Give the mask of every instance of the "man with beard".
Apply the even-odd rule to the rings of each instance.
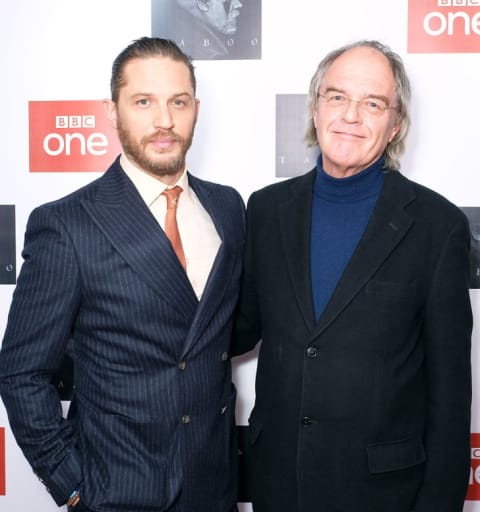
[[[21,270],[0,355],[0,385],[11,428],[25,456],[58,505],[67,504],[71,511],[229,512],[235,509],[234,390],[232,386],[229,348],[232,314],[238,293],[244,235],[244,204],[236,190],[194,178],[186,169],[185,156],[191,144],[200,102],[195,97],[195,75],[190,59],[170,40],[144,37],[130,44],[114,61],[111,82],[112,99],[105,101],[109,118],[117,130],[124,151],[101,178],[66,197],[34,209],[28,222]],[[58,394],[52,382],[70,338],[73,342],[74,391],[67,419],[63,417]]]

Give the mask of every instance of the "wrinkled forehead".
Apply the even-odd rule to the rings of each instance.
[[[357,89],[365,94],[374,93],[381,93],[389,96],[395,93],[395,79],[391,65],[387,57],[375,48],[360,46],[348,50],[336,58],[326,69],[321,83],[321,87],[338,87],[342,89]]]

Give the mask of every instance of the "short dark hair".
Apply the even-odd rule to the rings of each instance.
[[[119,90],[124,84],[124,77],[123,72],[126,64],[133,59],[159,56],[166,57],[178,62],[183,62],[187,67],[190,73],[191,83],[194,93],[196,92],[196,81],[194,69],[191,58],[183,52],[174,41],[168,39],[147,37],[142,37],[134,41],[121,52],[116,58],[113,63],[110,85],[111,89],[111,98],[117,104],[119,94]]]

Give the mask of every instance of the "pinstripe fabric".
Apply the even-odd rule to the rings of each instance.
[[[166,511],[225,512],[235,505],[234,391],[228,354],[232,314],[237,298],[244,238],[244,208],[241,198],[234,190],[189,176],[190,184],[213,219],[222,242],[200,303],[167,239],[117,161],[100,179],[67,197],[36,209],[29,218],[23,254],[25,261],[19,277],[0,354],[0,376],[1,392],[15,437],[29,461],[58,504],[64,503],[73,488],[80,483],[84,505],[93,511]],[[68,338],[74,338],[75,389],[68,419],[62,419],[58,397],[49,380],[60,365]]]

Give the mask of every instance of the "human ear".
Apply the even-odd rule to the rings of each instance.
[[[400,124],[396,124],[392,130],[391,134],[389,138],[388,143],[392,142],[392,141],[397,135],[400,131]]]
[[[112,100],[106,99],[102,101],[104,102],[103,103],[107,117],[115,129],[117,128],[117,111],[116,104]]]

